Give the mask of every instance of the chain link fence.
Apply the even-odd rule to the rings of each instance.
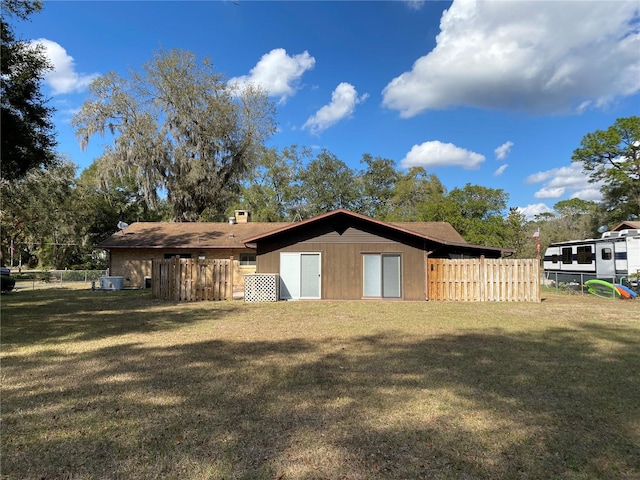
[[[91,288],[92,282],[99,283],[99,278],[107,274],[107,270],[31,270],[18,272],[14,270],[10,274],[16,280],[14,290],[19,290],[64,287],[84,287]]]
[[[569,275],[562,272],[543,272],[541,282],[541,286],[543,290],[562,292],[569,294],[589,294],[588,289],[584,282],[597,278],[594,274],[573,274]],[[609,278],[600,278],[600,280],[604,280],[612,284],[621,284],[640,294],[640,284],[638,275],[634,275],[630,276],[617,276]]]

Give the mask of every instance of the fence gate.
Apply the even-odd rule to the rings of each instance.
[[[446,259],[427,259],[427,274],[428,300],[457,301],[526,301],[535,302],[540,301],[540,277],[538,260],[532,259],[471,259],[454,260]]]
[[[152,264],[152,295],[159,298],[178,301],[214,301],[232,299],[233,291],[233,262],[228,259],[199,260],[174,257],[169,259],[153,259]]]

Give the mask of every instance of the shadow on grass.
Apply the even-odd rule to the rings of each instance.
[[[175,329],[187,323],[220,318],[239,305],[227,302],[219,302],[217,308],[213,309],[202,303],[188,310],[171,308],[175,303],[154,299],[148,290],[98,291],[57,288],[53,289],[17,293],[2,299],[2,326],[1,337],[3,345],[9,346],[18,344],[45,345],[100,339],[111,336],[153,331]]]
[[[3,395],[3,472],[11,478],[96,478],[355,479],[378,478],[426,479],[565,478],[631,479],[640,477],[640,439],[638,429],[640,386],[640,333],[637,329],[582,323],[576,330],[550,329],[534,334],[493,331],[421,338],[389,332],[376,335],[311,341],[294,338],[281,341],[241,342],[210,340],[166,348],[129,343],[69,356],[60,351],[35,354],[33,358],[10,358],[4,362],[6,380],[15,385]]]

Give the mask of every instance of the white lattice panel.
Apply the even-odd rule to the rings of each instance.
[[[244,296],[245,302],[276,302],[279,298],[279,274],[247,274],[244,276],[245,292]]]

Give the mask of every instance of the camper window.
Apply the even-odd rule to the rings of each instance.
[[[591,246],[583,246],[581,247],[577,247],[577,264],[591,264],[593,259],[592,256]]]
[[[562,263],[565,264],[571,264],[572,262],[572,251],[571,247],[567,247],[569,248],[563,248],[562,251]]]
[[[611,248],[603,248],[601,251],[601,256],[602,260],[611,260],[613,257]]]

